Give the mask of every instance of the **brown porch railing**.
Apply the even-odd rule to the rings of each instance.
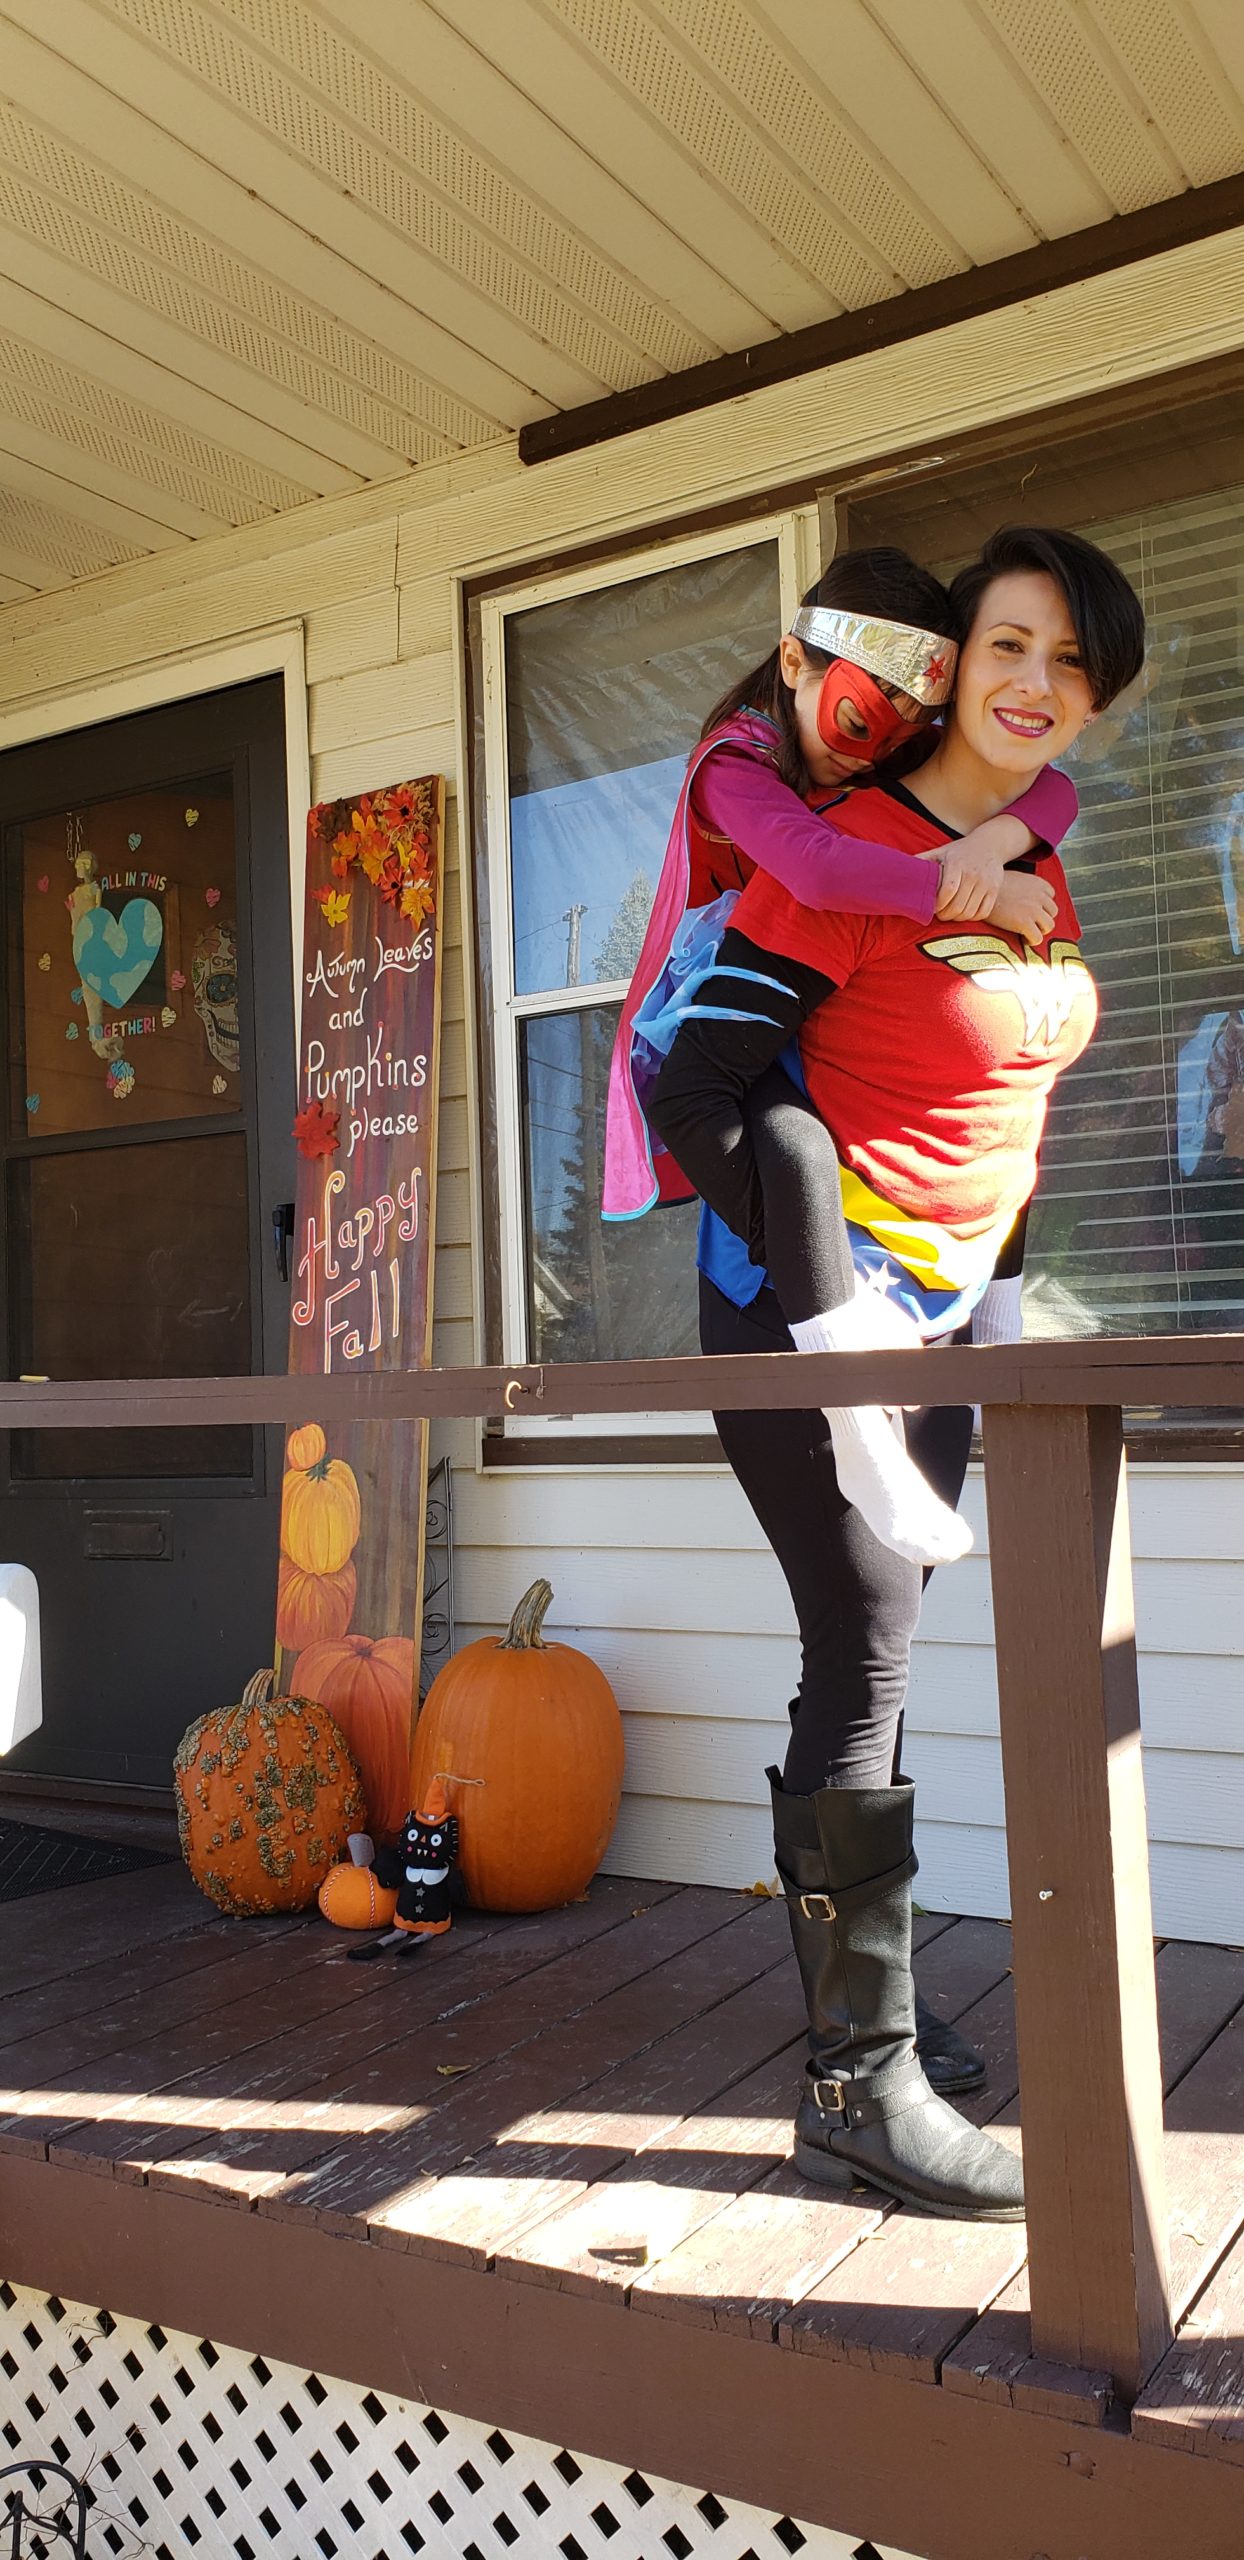
[[[1159,2067],[1122,1406],[1244,1408],[1244,1336],[1079,1341],[923,1352],[754,1357],[338,1375],[315,1381],[315,1411],[324,1420],[364,1416],[393,1422],[539,1412],[548,1415],[790,1408],[822,1403],[980,1403],[983,1417],[1012,1907],[1034,2355],[1107,2374],[1129,2402],[1171,2343]],[[307,1410],[307,1378],[268,1377],[0,1385],[0,1428],[296,1422]]]

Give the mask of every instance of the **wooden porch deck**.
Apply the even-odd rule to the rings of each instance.
[[[831,2524],[876,2512],[873,2535],[942,2560],[1091,2560],[1189,2552],[1214,2560],[1244,2548],[1244,1954],[1169,1942],[1158,1954],[1175,2341],[1130,2416],[1113,2406],[1107,2377],[1033,2360],[1020,2229],[928,2222],[868,2194],[828,2198],[794,2175],[787,2159],[802,2018],[782,1907],[747,1895],[599,1878],[583,1903],[527,1920],[465,1915],[447,1940],[401,1962],[347,1963],[348,1941],[317,1920],[223,1922],[174,1865],[9,1906],[0,1959],[0,2273],[490,2418],[751,2495],[760,2481],[787,2511]],[[927,1917],[918,1922],[921,1987],[987,2050],[989,2086],[965,2111],[1019,2142],[1009,1930],[995,1923]],[[844,2517],[824,2461],[798,2486],[797,2406],[862,2429],[852,2374],[880,2394],[917,2460],[909,2486],[864,2449],[872,2509],[855,2473]],[[676,2376],[689,2436],[700,2390],[715,2477],[672,2461],[655,2404]],[[1017,2510],[951,2523],[971,2462]],[[731,2429],[769,2405],[792,2420],[785,2443],[745,2443]]]

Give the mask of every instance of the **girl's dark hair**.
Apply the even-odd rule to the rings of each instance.
[[[954,637],[961,643],[970,633],[989,585],[998,577],[1016,571],[1044,571],[1057,583],[1065,599],[1097,710],[1107,706],[1139,673],[1145,655],[1145,623],[1140,601],[1121,570],[1104,552],[1074,532],[1042,527],[1007,527],[989,536],[978,558],[956,574],[950,588]]]
[[[803,604],[884,617],[950,637],[956,629],[949,595],[939,580],[895,546],[876,546],[843,553],[834,558],[802,600]],[[747,706],[771,716],[781,732],[778,770],[783,781],[803,796],[812,788],[798,736],[792,692],[782,678],[778,647],[719,700],[704,723],[702,737]],[[829,655],[802,643],[810,664],[828,666]]]

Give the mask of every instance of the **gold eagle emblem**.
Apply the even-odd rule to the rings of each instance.
[[[925,954],[970,977],[988,993],[1013,995],[1022,1012],[1024,1047],[1051,1049],[1065,1026],[1089,973],[1075,941],[1054,939],[1043,956],[1026,945],[1020,951],[998,935],[968,932],[941,937],[920,945]]]

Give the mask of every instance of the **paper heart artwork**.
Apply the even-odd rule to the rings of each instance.
[[[43,875],[37,881],[36,885],[39,892],[43,894],[47,893],[49,888],[49,879],[48,875]]]
[[[131,832],[127,839],[129,850],[136,853],[140,847],[143,840],[140,832]]]
[[[185,973],[179,969],[173,969],[170,978],[170,985],[173,991],[179,992],[184,989],[186,982]]]
[[[71,992],[71,1001],[76,1005],[81,1005],[83,1001],[83,990],[81,986],[77,986]]]
[[[127,1005],[154,965],[163,941],[163,921],[160,911],[150,899],[137,897],[128,900],[119,917],[103,906],[91,908],[77,919],[72,936],[74,957],[83,985],[116,1009]]]
[[[218,887],[210,886],[205,891],[205,901],[210,908],[214,908],[220,901],[221,892]]]
[[[192,829],[198,822],[200,811],[195,807],[187,807],[185,811],[185,824]]]
[[[66,1041],[76,1041],[79,1036],[79,1028],[75,1022],[71,1022],[66,1026],[65,1035]]]
[[[25,1107],[28,1114],[33,1115],[38,1112],[40,1105],[40,1096],[36,1094],[26,1096]]]
[[[226,1078],[218,1074],[213,1079],[211,1088],[213,1095],[218,1096],[224,1095],[228,1090]]]
[[[161,1019],[163,1027],[168,1028],[173,1026],[178,1019],[176,1009],[167,1005],[162,1008]]]
[[[51,967],[51,954],[45,951],[39,957],[37,965],[41,972],[49,972]]]

